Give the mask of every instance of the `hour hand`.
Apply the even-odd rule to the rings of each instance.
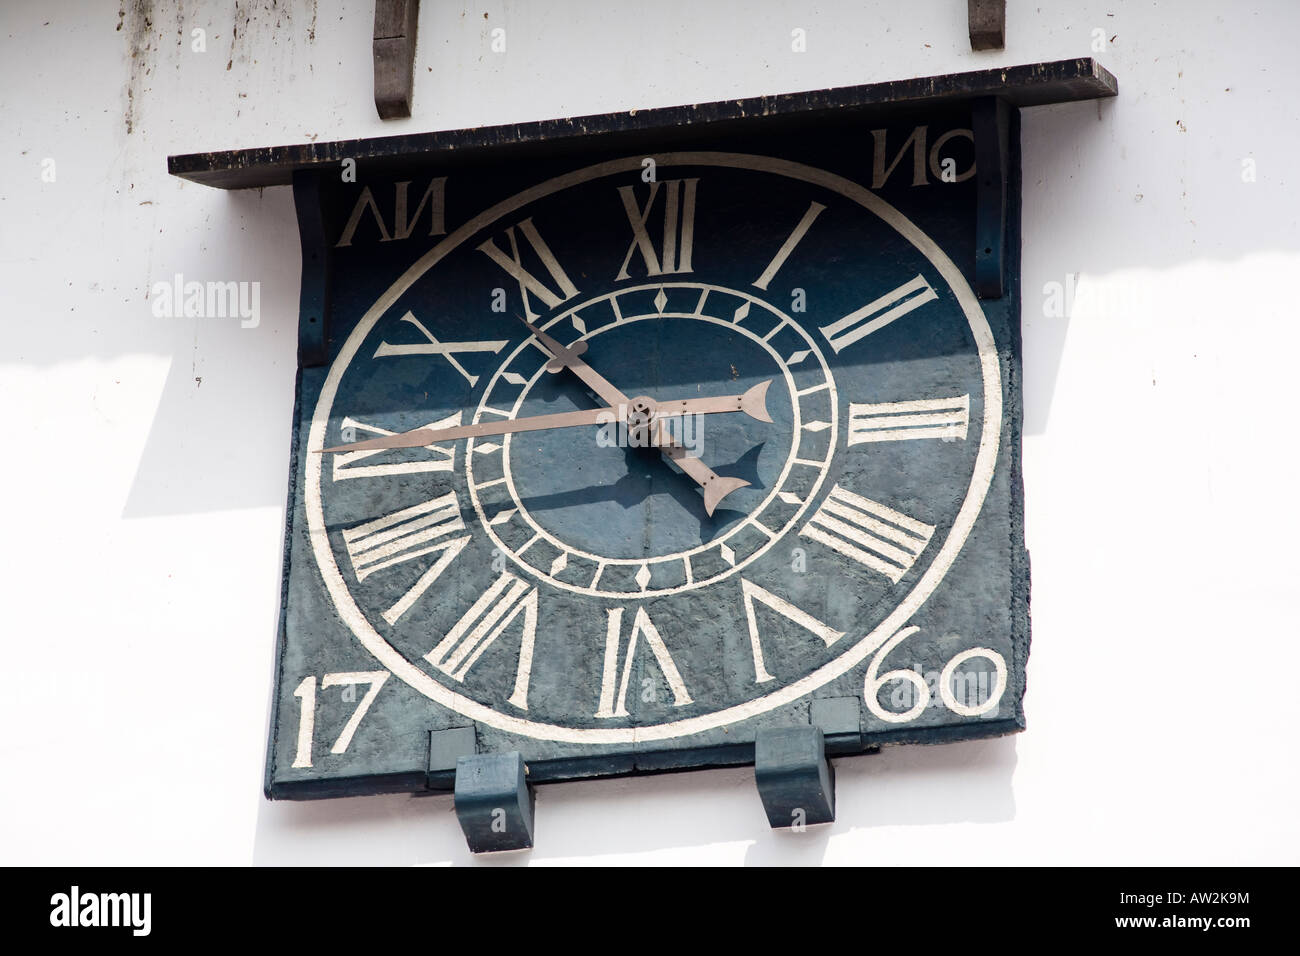
[[[523,323],[552,357],[546,367],[549,372],[558,372],[567,367],[602,400],[611,405],[628,404],[630,398],[597,372],[580,357],[587,349],[586,343],[582,341],[577,342],[572,346],[565,346],[525,319],[521,317]]]
[[[546,367],[554,373],[566,367],[605,401],[611,405],[625,405],[629,403],[628,397],[597,372],[580,357],[586,346],[580,342],[571,347],[565,347],[522,317],[518,317],[552,356],[552,360]],[[700,460],[689,455],[684,446],[669,437],[656,442],[664,455],[674,461],[683,472],[690,477],[703,489],[706,513],[711,516],[719,502],[732,491],[750,483],[720,476]],[[664,438],[661,431],[657,437]]]
[[[702,487],[706,513],[712,516],[717,506],[726,495],[739,488],[749,486],[750,482],[743,479],[718,475],[698,458],[690,455],[682,445],[676,444],[663,450],[666,455],[670,459],[686,474],[696,481]]]

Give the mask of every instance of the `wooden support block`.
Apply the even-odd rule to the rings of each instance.
[[[1005,49],[1005,30],[1006,8],[1005,0],[968,0],[968,25],[971,50],[973,51]]]
[[[302,259],[299,319],[299,363],[302,368],[322,366],[328,359],[330,299],[329,278],[331,271],[329,267],[330,250],[325,236],[321,192],[323,171],[295,170],[292,178],[294,201],[299,230]]]
[[[972,126],[975,146],[977,177],[977,196],[975,250],[975,291],[981,299],[1000,298],[1004,293],[1009,149],[1010,141],[1010,107],[1001,97],[983,97],[974,101],[972,108]]]
[[[373,42],[374,96],[377,113],[383,119],[404,118],[411,116],[411,108],[418,14],[418,0],[376,0]]]
[[[534,795],[526,780],[526,769],[521,754],[517,752],[463,756],[457,760],[454,795],[454,807],[471,852],[477,853],[524,849],[533,847],[534,821]]]
[[[825,741],[826,751],[831,754],[861,753],[863,749],[861,722],[861,700],[857,697],[838,697],[834,698],[814,698],[810,705],[810,721],[813,726],[821,730]]]
[[[834,822],[834,773],[826,758],[824,737],[821,729],[812,725],[774,728],[759,728],[755,738],[755,776],[757,788],[771,827],[777,829]]]
[[[430,732],[428,768],[428,788],[444,791],[453,789],[458,762],[461,757],[473,755],[477,752],[476,732],[473,725]]]

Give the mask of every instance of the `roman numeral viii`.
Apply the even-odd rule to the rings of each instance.
[[[633,186],[621,186],[618,191],[634,235],[616,280],[630,279],[628,268],[634,253],[639,252],[645,264],[648,276],[657,276],[668,273],[688,273],[692,271],[692,260],[696,191],[699,178],[651,182],[649,195],[644,207],[638,206]],[[664,189],[662,245],[657,250],[647,226],[662,185]]]
[[[404,595],[382,615],[390,625],[395,623],[433,583],[470,541],[470,535],[452,536],[465,529],[455,491],[344,530],[343,535],[347,552],[358,581],[381,569],[425,555],[441,552],[439,556]]]
[[[924,304],[937,299],[937,294],[920,274],[910,281],[831,324],[820,328],[823,334],[837,353],[868,335],[882,328]]]
[[[933,527],[871,500],[848,491],[837,484],[815,514],[804,526],[800,535],[817,541],[883,575],[896,584],[910,568],[927,545],[934,531]]]

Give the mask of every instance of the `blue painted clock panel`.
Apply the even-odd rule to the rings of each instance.
[[[937,112],[873,121],[868,117],[673,139],[664,149],[624,150],[596,136],[561,150],[464,161],[452,156],[321,183],[332,292],[327,364],[301,368],[293,434],[284,598],[267,787],[278,798],[448,787],[458,753],[521,751],[534,781],[752,761],[755,728],[821,722],[838,752],[1002,734],[1020,729],[1029,615],[1019,470],[1018,186],[1013,135],[1006,295],[980,301],[972,291],[976,199],[970,114]],[[534,419],[564,414],[587,419],[541,428]],[[631,414],[639,407],[664,416],[647,429]]]

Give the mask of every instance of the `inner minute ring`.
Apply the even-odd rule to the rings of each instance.
[[[526,562],[496,534],[477,493],[473,474],[474,440],[469,439],[466,450],[466,477],[471,500],[481,524],[494,544],[525,573],[564,590],[583,595],[619,598],[658,596],[684,592],[721,581],[744,568],[766,552],[796,524],[818,492],[826,475],[823,467],[802,504],[765,544],[723,571],[676,586],[632,591],[610,590],[566,582]],[[798,455],[803,423],[795,379],[779,353],[763,338],[738,323],[699,312],[653,312],[620,318],[580,334],[576,341],[584,341],[613,328],[658,318],[682,318],[708,322],[748,337],[767,351],[781,372],[792,400],[792,431],[790,451],[767,496],[750,513],[761,514],[781,490]],[[778,327],[789,327],[804,340],[809,351],[814,355],[833,394],[833,378],[822,351],[801,325],[781,310],[746,292],[701,282],[647,284],[622,289],[584,300],[539,326],[546,332],[577,313],[601,302],[644,291],[686,289],[733,297],[764,309],[780,320]],[[646,558],[612,558],[588,552],[556,537],[537,523],[524,506],[512,479],[507,473],[507,489],[521,516],[538,535],[558,549],[606,566],[632,567],[677,561],[689,562],[691,557],[719,547],[748,523],[742,520],[724,534],[686,551]],[[504,372],[532,342],[527,338],[502,361],[489,382],[472,420],[479,423]],[[533,374],[510,405],[511,418],[517,416],[523,402],[546,369],[544,365]],[[830,402],[830,443],[825,462],[833,460],[838,433],[838,403]],[[502,444],[503,460],[509,460],[511,435],[506,435]]]

